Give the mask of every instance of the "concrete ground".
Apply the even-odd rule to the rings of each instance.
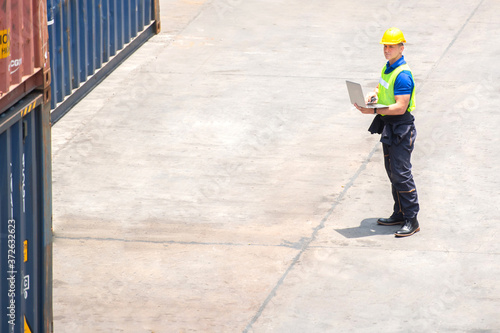
[[[500,4],[497,0],[451,1],[368,1],[161,0],[162,30],[53,127],[54,261],[54,323],[56,332],[500,332],[500,283],[499,136],[500,114],[498,110],[500,35]],[[421,207],[421,232],[401,240],[392,236],[397,227],[377,226],[376,219],[392,212],[389,182],[385,174],[379,136],[366,132],[373,116],[362,115],[349,104],[345,79],[361,81],[366,91],[375,85],[385,61],[379,39],[389,26],[401,27],[407,39],[406,58],[414,73],[417,86],[416,124],[418,135],[412,161]]]

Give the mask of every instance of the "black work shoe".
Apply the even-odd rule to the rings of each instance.
[[[395,217],[392,216],[388,218],[379,218],[377,222],[378,224],[383,225],[389,226],[396,225],[403,225],[405,222],[405,218]]]
[[[417,218],[413,218],[411,219],[407,219],[405,223],[401,229],[397,231],[396,230],[395,236],[398,237],[403,237],[410,236],[419,231],[420,231],[419,222],[418,224]]]

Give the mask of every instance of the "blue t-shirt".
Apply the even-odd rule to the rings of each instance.
[[[398,76],[395,81],[394,88],[394,95],[411,95],[414,86],[414,82],[411,74],[408,70],[403,70]],[[402,57],[391,66],[387,61],[386,67],[385,74],[388,74],[398,67],[406,63],[403,55]]]

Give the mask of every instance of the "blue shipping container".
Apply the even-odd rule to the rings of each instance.
[[[0,115],[0,269],[0,333],[32,332],[52,332],[52,209],[51,204],[50,103],[44,104],[43,96],[40,92],[29,94],[12,107]]]
[[[49,29],[49,42],[52,77],[51,84],[53,113],[51,118],[54,123],[58,120],[110,73],[118,65],[153,35],[160,31],[159,7],[159,0],[47,0],[47,10]]]

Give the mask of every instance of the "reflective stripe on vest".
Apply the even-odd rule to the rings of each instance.
[[[394,69],[390,74],[385,74],[386,66],[382,69],[381,76],[379,83],[378,103],[386,105],[391,105],[396,103],[394,92],[394,84],[397,77],[402,71],[409,71],[413,79],[413,77],[410,67],[406,63]],[[415,81],[413,80],[414,86],[412,91],[411,96],[407,110],[410,112],[414,110],[416,105],[415,100]]]

